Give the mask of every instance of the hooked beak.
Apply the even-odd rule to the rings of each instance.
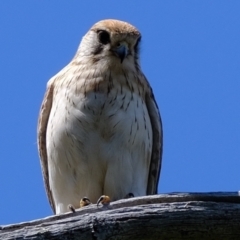
[[[116,48],[112,51],[120,58],[121,64],[127,55],[128,53],[128,47],[126,43],[124,42],[119,43],[119,46],[116,47]]]

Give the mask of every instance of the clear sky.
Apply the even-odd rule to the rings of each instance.
[[[38,115],[48,79],[64,67],[73,57],[82,37],[95,22],[108,18],[113,18],[128,21],[137,27],[142,33],[141,59],[142,69],[152,85],[162,116],[164,132],[164,155],[159,187],[159,193],[182,192],[234,191],[240,190],[239,182],[240,156],[240,1],[204,0],[198,1],[184,0],[159,1],[132,1],[126,0],[116,1],[80,0],[63,1],[59,0],[45,1],[17,1],[1,0],[0,5],[0,107],[1,111],[0,124],[1,141],[0,150],[0,225],[32,220],[48,216],[52,214],[44,189],[36,143],[36,131]]]

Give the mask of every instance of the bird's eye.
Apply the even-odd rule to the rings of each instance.
[[[110,43],[110,36],[108,32],[104,30],[100,30],[99,32],[98,30],[98,36],[99,42],[105,45],[109,43]]]

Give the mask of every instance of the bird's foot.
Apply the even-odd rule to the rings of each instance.
[[[100,203],[104,206],[108,206],[110,204],[110,200],[111,201],[109,196],[103,195],[98,199],[97,203],[97,207],[98,207]]]
[[[80,208],[87,206],[91,204],[91,201],[88,199],[90,198],[84,197],[80,200]],[[76,211],[75,207],[71,204],[70,205],[69,203],[68,208],[72,213],[75,213]]]
[[[70,205],[69,203],[68,208],[72,213],[75,213],[76,211],[73,205],[71,203]]]
[[[80,208],[87,206],[91,204],[91,201],[88,199],[90,198],[84,197],[80,200]]]
[[[133,198],[134,196],[134,194],[132,193],[128,193],[124,198],[124,199]]]

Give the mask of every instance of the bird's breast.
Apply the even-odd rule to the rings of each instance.
[[[54,98],[48,126],[47,137],[50,148],[58,148],[62,151],[54,151],[57,153],[62,152],[64,147],[68,152],[74,153],[74,156],[86,156],[86,160],[94,157],[88,157],[93,154],[99,158],[108,161],[108,152],[117,150],[122,148],[129,152],[137,148],[142,148],[142,146],[151,149],[152,143],[152,132],[150,120],[143,96],[143,90],[134,84],[130,85],[120,79],[122,81],[117,81],[98,83],[95,79],[96,87],[90,87],[85,83],[80,86],[76,83],[67,84],[64,88],[61,84],[61,89],[57,90]],[[69,154],[69,159],[72,159]],[[53,159],[60,159],[55,157]],[[78,161],[76,158],[74,161]]]

